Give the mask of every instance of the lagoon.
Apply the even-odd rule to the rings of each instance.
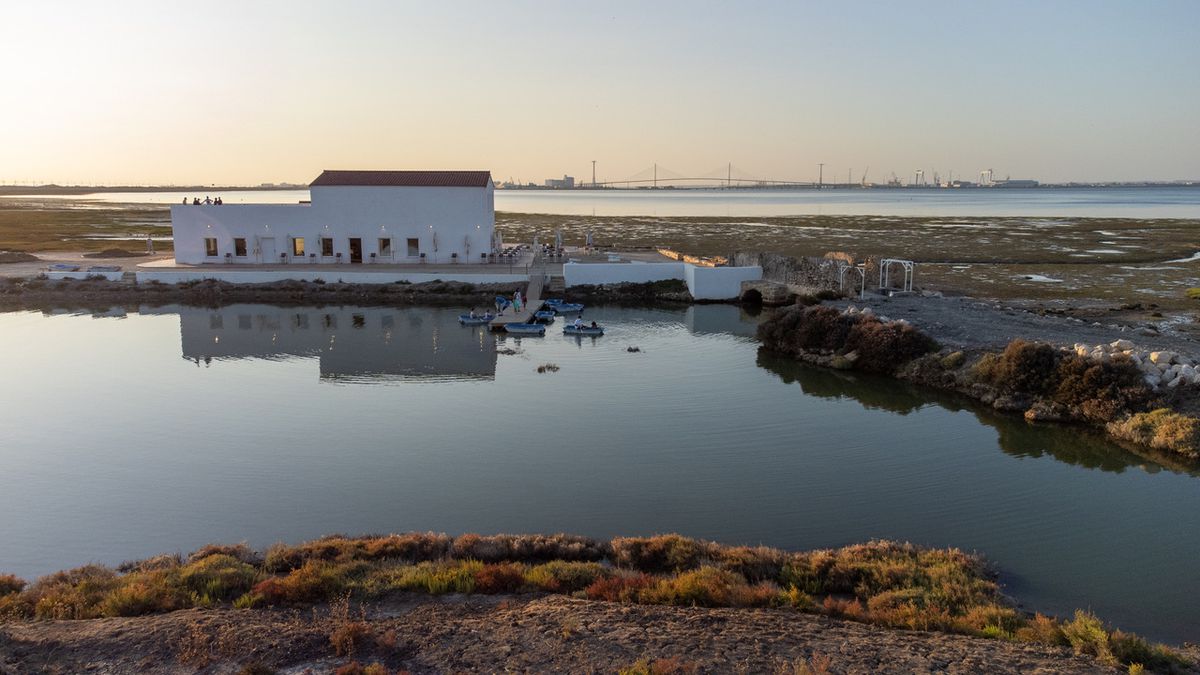
[[[979,550],[1000,569],[1006,590],[1032,610],[1064,614],[1087,607],[1115,625],[1167,641],[1200,640],[1200,574],[1200,484],[1193,472],[1159,466],[1078,429],[1039,426],[887,379],[825,371],[760,354],[753,335],[757,319],[732,306],[694,306],[685,310],[594,308],[585,315],[610,327],[604,338],[565,338],[553,325],[545,338],[508,339],[456,324],[457,309],[307,308],[235,305],[219,309],[168,307],[97,314],[21,312],[0,314],[0,353],[6,354],[0,450],[0,571],[29,577],[89,562],[111,563],[210,543],[246,541],[256,547],[339,532],[570,532],[599,537],[673,532],[720,541],[805,549],[883,538]],[[536,374],[542,363],[559,364],[559,373]]]

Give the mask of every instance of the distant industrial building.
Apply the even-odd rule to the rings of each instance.
[[[545,187],[558,189],[563,188],[575,188],[575,177],[565,175],[560,179],[545,179]]]

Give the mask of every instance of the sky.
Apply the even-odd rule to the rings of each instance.
[[[323,169],[490,169],[497,180],[537,181],[569,173],[590,182],[593,159],[599,181],[645,176],[656,162],[662,175],[715,175],[731,163],[735,176],[814,181],[823,162],[825,179],[886,180],[891,172],[911,180],[916,170],[972,178],[987,167],[1004,176],[1052,181],[1200,179],[1200,2],[1193,0],[813,2],[369,2],[67,2],[47,0],[6,5],[0,35],[0,182],[106,185],[307,183]]]

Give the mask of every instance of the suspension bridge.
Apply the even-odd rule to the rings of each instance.
[[[708,188],[714,187],[735,189],[740,188],[764,187],[795,188],[844,187],[857,184],[836,183],[817,181],[801,181],[762,177],[748,173],[731,164],[726,164],[701,175],[686,175],[658,164],[654,164],[630,176],[619,180],[607,180],[581,184],[584,187],[655,188],[701,187]]]

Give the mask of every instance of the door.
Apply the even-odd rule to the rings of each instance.
[[[350,263],[362,263],[363,259],[362,252],[362,242],[361,238],[349,238]]]
[[[272,237],[260,238],[261,262],[268,263],[275,263],[279,262],[278,252],[276,249],[275,238]]]

